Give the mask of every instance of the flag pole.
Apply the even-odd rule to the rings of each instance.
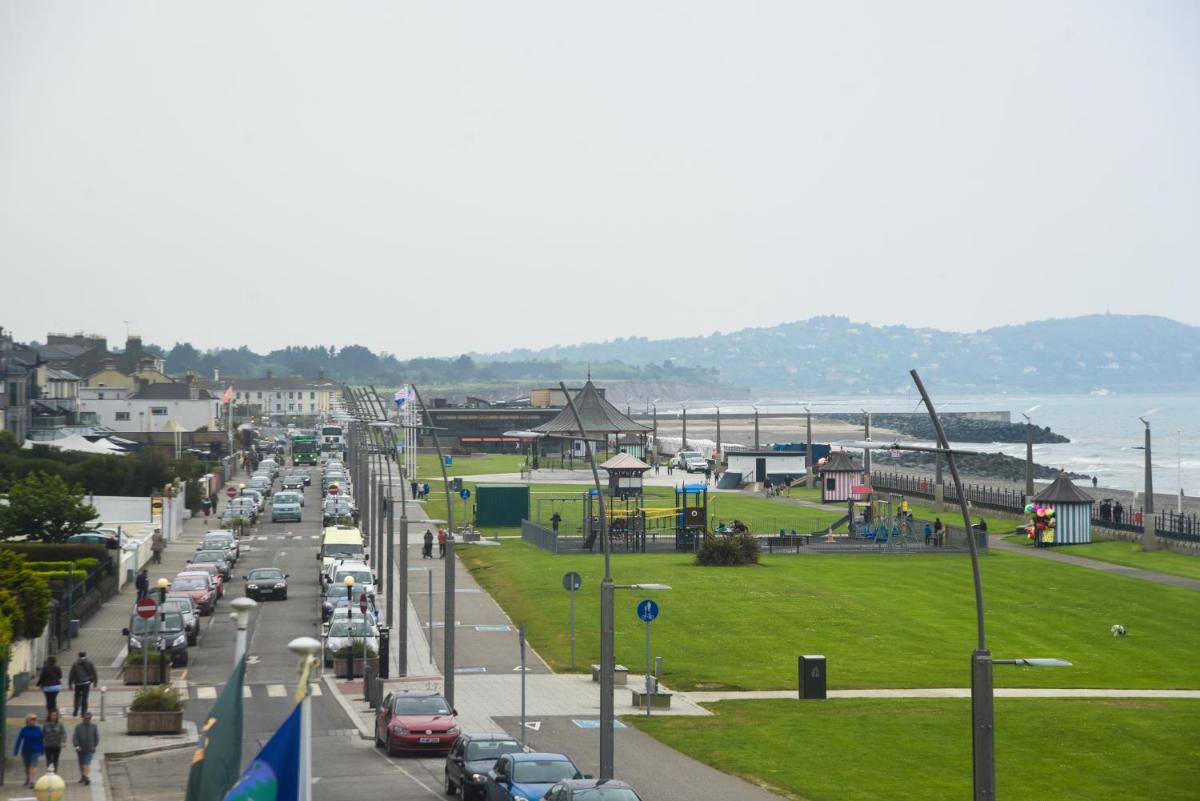
[[[309,673],[317,661],[316,654],[321,650],[321,643],[310,637],[299,637],[289,642],[288,646],[291,651],[301,657],[299,669],[299,681],[295,696],[296,700],[301,704],[301,740],[299,790],[298,801],[311,801],[312,769],[311,747],[312,735],[311,696],[309,688]]]

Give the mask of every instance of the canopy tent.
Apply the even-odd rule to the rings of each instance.
[[[92,442],[80,435],[74,434],[60,439],[41,441],[26,440],[23,445],[23,449],[30,449],[36,445],[42,445],[66,451],[99,454],[116,454],[125,453],[124,449],[103,439]]]

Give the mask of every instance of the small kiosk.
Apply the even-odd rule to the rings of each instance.
[[[862,464],[845,451],[832,451],[829,456],[817,465],[816,469],[822,480],[821,491],[821,499],[823,503],[846,502],[856,498],[855,488],[864,486],[864,473]]]
[[[1086,544],[1091,542],[1091,528],[1092,510],[1095,500],[1085,491],[1076,486],[1067,476],[1065,472],[1060,472],[1053,482],[1035,496],[1031,505],[1034,509],[1034,539],[1038,545],[1059,545]],[[1043,510],[1046,514],[1037,514],[1036,510]]]

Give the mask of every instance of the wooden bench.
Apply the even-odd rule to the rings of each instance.
[[[614,668],[614,685],[627,685],[628,671],[628,667],[618,664]],[[591,664],[592,682],[599,682],[601,666],[597,664]]]

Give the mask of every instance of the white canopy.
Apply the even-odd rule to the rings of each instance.
[[[75,434],[59,439],[42,441],[26,440],[23,445],[23,449],[30,449],[36,445],[43,445],[66,451],[80,452],[98,454],[114,454],[125,453],[123,449],[103,439],[92,442],[80,435]]]

